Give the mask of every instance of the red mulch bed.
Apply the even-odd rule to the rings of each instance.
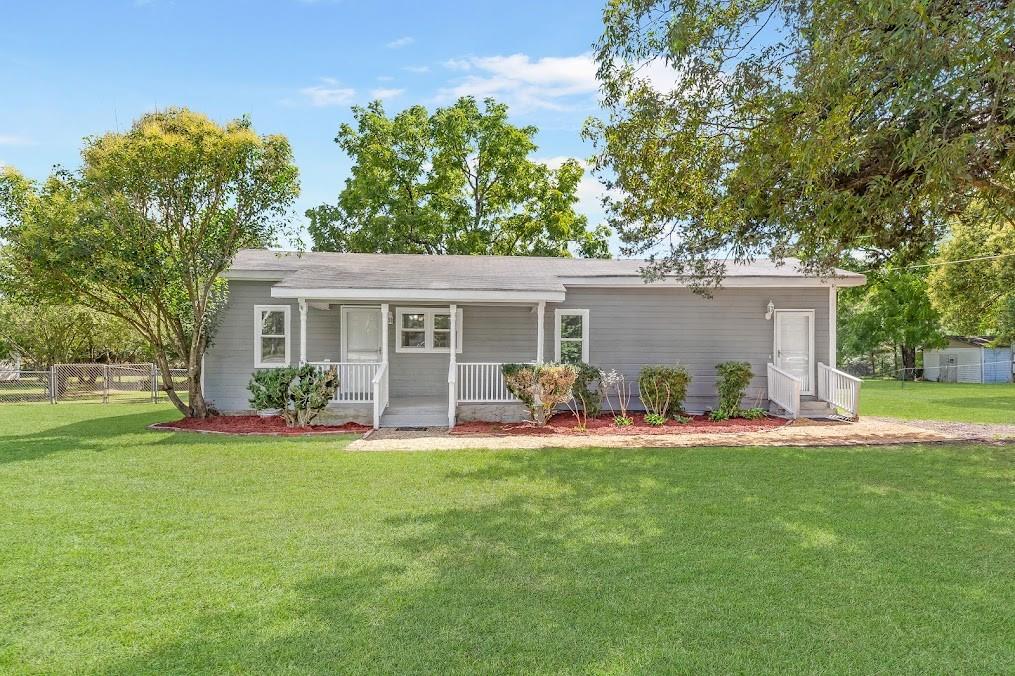
[[[755,420],[737,419],[713,421],[704,416],[690,416],[692,420],[684,425],[670,419],[662,426],[649,425],[644,420],[644,414],[630,414],[634,424],[624,427],[615,427],[612,414],[588,420],[586,431],[577,430],[577,421],[574,416],[562,413],[557,415],[544,427],[538,427],[530,423],[459,422],[450,433],[456,435],[551,435],[560,434],[572,436],[589,435],[648,435],[694,433],[736,433],[757,431],[779,427],[791,422],[778,418],[767,417]]]
[[[344,433],[364,433],[370,430],[370,426],[350,422],[340,425],[314,425],[308,428],[289,428],[281,416],[264,417],[253,415],[242,416],[217,416],[205,419],[193,419],[187,418],[176,421],[151,425],[150,429],[245,435],[310,435]]]

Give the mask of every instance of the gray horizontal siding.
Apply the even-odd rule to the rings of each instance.
[[[765,319],[766,306],[770,300],[780,309],[815,309],[815,359],[828,364],[828,289],[728,289],[716,291],[710,300],[683,288],[655,288],[593,289],[571,288],[564,303],[548,306],[546,356],[551,360],[554,354],[553,309],[589,309],[590,334],[589,361],[601,369],[616,369],[635,382],[642,366],[683,364],[692,376],[686,407],[693,412],[703,410],[715,404],[715,367],[719,362],[734,360],[750,362],[755,375],[745,404],[763,403],[767,389],[766,366],[771,359],[774,343],[774,321]]]
[[[643,366],[680,363],[693,375],[687,405],[689,410],[702,410],[715,404],[715,364],[729,360],[749,361],[756,375],[746,404],[763,403],[766,387],[765,366],[772,359],[774,322],[763,317],[770,299],[778,309],[815,309],[815,360],[828,363],[828,289],[741,289],[717,291],[712,299],[703,298],[685,289],[675,288],[569,289],[565,303],[547,305],[545,324],[545,359],[554,358],[554,309],[561,308],[590,310],[590,362],[603,369],[617,369],[634,381]],[[270,297],[270,283],[231,281],[230,298],[206,361],[206,394],[222,411],[247,409],[247,385],[253,370],[253,305],[258,304],[288,304]],[[536,355],[536,315],[531,306],[463,306],[463,352],[457,357],[460,362],[532,361]],[[447,394],[448,354],[397,353],[395,349],[396,331],[389,325],[390,385],[392,398]],[[340,360],[340,303],[333,303],[328,310],[308,309],[308,360]],[[299,360],[299,314],[296,302],[291,302],[291,362]]]

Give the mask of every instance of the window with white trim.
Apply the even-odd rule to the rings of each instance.
[[[555,314],[555,362],[566,363],[589,362],[589,309],[556,309]]]
[[[407,353],[448,353],[450,344],[450,314],[447,308],[416,308],[398,307],[396,313],[396,352]],[[463,323],[463,309],[458,309],[456,315],[456,349],[457,354],[462,352]]]
[[[288,366],[290,362],[290,343],[291,309],[289,305],[255,305],[254,310],[254,356],[255,368],[270,368]]]

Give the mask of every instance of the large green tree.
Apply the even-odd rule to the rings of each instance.
[[[961,212],[974,196],[996,205],[1015,203],[1015,5],[1006,0],[880,0],[871,3],[824,0],[611,0],[604,11],[605,30],[596,47],[608,118],[587,124],[586,133],[597,145],[596,168],[620,196],[609,203],[608,214],[630,254],[666,246],[654,269],[690,271],[715,280],[723,268],[709,259],[799,256],[810,271],[827,270],[845,252],[862,252],[867,260],[920,261],[938,240],[950,215]]]
[[[0,174],[0,237],[7,242],[0,254],[0,279],[4,292],[25,302],[78,304],[119,317],[145,337],[162,372],[167,397],[187,416],[203,417],[209,413],[201,386],[202,359],[213,331],[216,313],[225,300],[226,286],[221,276],[239,248],[270,245],[294,233],[289,216],[298,191],[298,175],[289,144],[283,136],[258,136],[246,118],[222,125],[188,109],[170,109],[141,116],[128,131],[86,139],[79,171],[58,170],[39,186],[9,168]],[[177,355],[187,365],[187,398],[180,397],[170,376],[170,356]]]
[[[896,375],[904,379],[912,379],[915,374],[917,349],[941,346],[944,341],[939,313],[932,307],[928,294],[926,269],[889,269],[868,269],[866,286],[842,290],[839,296],[839,347],[844,357],[870,356],[872,362],[875,354],[886,348],[901,357],[901,372]]]
[[[584,170],[576,160],[566,160],[556,170],[530,157],[536,150],[534,126],[519,127],[509,123],[507,106],[488,98],[481,108],[473,98],[466,97],[431,114],[422,106],[413,106],[389,118],[380,101],[353,109],[356,125],[342,124],[335,141],[355,162],[336,205],[324,205],[307,211],[315,249],[327,251],[445,254],[483,254],[608,257],[607,231],[604,227],[589,228],[586,217],[576,212],[577,192]]]
[[[955,333],[970,335],[992,335],[1006,341],[1015,340],[1015,217],[998,214],[975,203],[970,210],[952,222],[950,234],[943,243],[929,279],[929,292],[934,305],[941,314],[947,327]]]
[[[57,363],[96,362],[101,359],[123,361],[150,360],[150,351],[144,338],[128,324],[119,318],[78,305],[55,305],[37,304],[27,305],[0,298],[0,359],[19,357],[25,369],[29,366],[45,368]]]

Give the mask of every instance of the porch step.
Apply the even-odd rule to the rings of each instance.
[[[800,417],[809,418],[826,418],[836,414],[836,409],[830,404],[811,397],[802,397],[800,404]],[[785,416],[787,412],[775,403],[770,403],[769,411],[776,415]]]
[[[446,427],[448,423],[448,411],[446,402],[437,403],[428,401],[411,401],[399,402],[392,401],[381,416],[380,423],[381,427]]]

